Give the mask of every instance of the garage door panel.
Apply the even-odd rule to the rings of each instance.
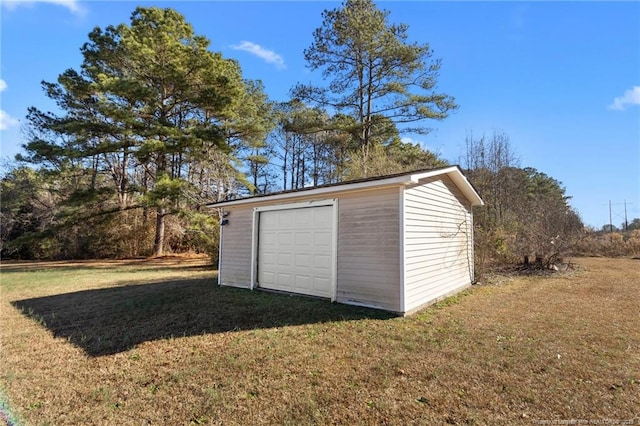
[[[297,292],[301,293],[305,293],[313,289],[311,285],[312,278],[307,275],[296,275],[295,278],[295,286],[294,290]]]
[[[314,290],[317,294],[316,295],[322,296],[331,297],[330,291],[327,289],[330,289],[330,282],[328,279],[315,277],[317,278],[314,278]]]
[[[293,285],[293,277],[291,274],[283,273],[278,273],[277,276],[277,283],[280,287],[285,288],[287,288]]]
[[[277,266],[282,267],[290,267],[294,266],[292,263],[292,254],[290,253],[285,253],[279,252],[281,253],[277,253],[277,260],[278,258]]]
[[[309,268],[310,264],[310,257],[312,257],[308,254],[296,254],[295,257],[295,266],[298,268]]]
[[[296,209],[295,214],[295,224],[300,227],[305,227],[309,226],[313,224],[313,215],[308,213],[308,212],[303,211],[306,209]]]
[[[332,221],[332,214],[331,210],[327,209],[328,210],[315,212],[313,216],[313,225],[316,226],[329,227]]]
[[[294,214],[292,211],[288,210],[284,210],[282,211],[278,211],[278,217],[277,222],[280,228],[283,229],[288,229],[292,228],[292,224],[294,223]]]
[[[325,270],[331,267],[331,257],[327,255],[323,255],[317,254],[313,257],[313,267],[319,270]]]
[[[309,246],[312,244],[313,240],[313,233],[309,231],[309,232],[304,231],[300,231],[295,233],[295,245],[298,246]]]
[[[276,233],[270,232],[265,232],[261,237],[261,241],[262,247],[267,248],[272,248],[277,246],[277,241],[278,236]]]
[[[331,233],[329,232],[314,232],[313,235],[313,242],[315,246],[329,246],[331,243]]]
[[[275,281],[276,283],[275,274],[271,272],[265,271],[262,277],[262,280],[265,285],[274,285]]]
[[[279,219],[278,216],[274,215],[261,215],[260,219],[263,225],[270,227],[272,227],[277,224]]]
[[[267,266],[276,265],[277,263],[277,253],[275,252],[264,252],[262,259],[263,263]]]
[[[333,235],[333,206],[328,206],[260,212],[258,244],[258,283],[259,287],[325,297],[332,297],[332,260],[334,242]]]
[[[277,238],[277,242],[279,247],[285,246],[289,246],[289,247],[293,245],[293,233],[288,231],[284,232],[278,233]]]

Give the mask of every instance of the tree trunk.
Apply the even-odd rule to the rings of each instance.
[[[155,256],[162,256],[163,254],[164,239],[165,233],[165,209],[162,207],[157,207],[156,228],[155,232],[154,247],[153,251]]]

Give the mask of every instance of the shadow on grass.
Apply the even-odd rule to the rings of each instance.
[[[185,279],[75,292],[10,302],[15,308],[52,331],[55,337],[63,337],[82,349],[91,357],[113,354],[131,349],[140,343],[159,339],[243,330],[369,318],[388,319],[396,316],[384,311],[331,303],[323,300],[217,286],[212,279]]]

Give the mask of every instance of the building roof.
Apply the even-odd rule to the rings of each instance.
[[[485,205],[473,186],[463,173],[459,166],[447,166],[445,167],[419,170],[347,181],[291,190],[282,191],[266,194],[262,194],[207,204],[207,207],[216,208],[250,204],[258,202],[281,200],[292,200],[299,197],[319,195],[388,186],[408,185],[413,183],[418,184],[422,180],[443,175],[447,175],[471,203],[474,206]]]

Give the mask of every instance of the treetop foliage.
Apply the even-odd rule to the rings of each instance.
[[[165,216],[194,208],[206,201],[223,198],[239,181],[232,165],[234,152],[243,147],[259,144],[271,127],[270,106],[260,83],[244,80],[238,63],[209,50],[209,39],[197,35],[181,14],[172,9],[137,7],[132,15],[130,23],[94,29],[81,49],[83,60],[80,70],[68,69],[60,75],[56,83],[42,82],[45,93],[56,102],[63,114],[59,116],[33,108],[29,109],[30,136],[21,159],[64,172],[73,168],[90,178],[75,182],[74,191],[98,191],[109,185],[118,196],[118,207],[122,210],[135,206],[145,209],[144,217],[149,218],[148,209],[155,209],[155,254],[161,254],[164,246]],[[219,167],[220,157],[229,166]]]
[[[322,25],[313,32],[313,44],[303,52],[311,70],[322,72],[328,86],[294,85],[289,101],[278,103],[269,100],[262,82],[245,79],[239,63],[210,50],[210,40],[197,34],[181,14],[171,8],[137,7],[127,23],[94,28],[81,48],[81,67],[64,70],[55,82],[41,82],[44,93],[57,104],[59,112],[45,112],[34,106],[28,110],[24,155],[1,179],[1,256],[36,258],[127,257],[188,250],[206,251],[217,257],[218,216],[209,214],[202,205],[234,197],[446,165],[446,161],[418,144],[400,138],[405,133],[428,133],[430,120],[442,120],[458,107],[453,97],[436,90],[441,64],[427,43],[410,42],[408,26],[390,22],[388,11],[379,9],[372,0],[347,0],[338,7],[324,12]],[[494,134],[492,139],[468,137],[464,161],[469,177],[488,205],[476,213],[478,253],[492,259],[510,259],[537,251],[549,254],[580,225],[579,217],[570,209],[562,183],[535,169],[521,168],[505,134]]]
[[[584,227],[580,218],[569,204],[569,199],[561,182],[531,167],[520,168],[508,136],[504,133],[496,132],[490,137],[475,138],[471,135],[467,136],[465,166],[467,175],[485,201],[486,206],[474,212],[476,252],[480,269],[494,262],[515,262],[519,259],[525,262],[536,259],[541,263],[551,264],[570,252],[571,247],[582,233]]]
[[[441,60],[432,60],[433,53],[428,44],[409,43],[408,38],[408,27],[403,24],[392,24],[388,22],[389,11],[378,9],[372,0],[347,0],[338,8],[323,12],[323,25],[314,31],[314,40],[311,46],[303,52],[310,70],[322,70],[323,75],[329,82],[327,87],[298,84],[293,91],[294,96],[312,104],[352,116],[358,125],[358,142],[366,159],[368,148],[377,135],[374,123],[375,117],[384,117],[397,125],[400,132],[426,133],[428,128],[418,123],[428,119],[440,120],[446,118],[449,112],[457,108],[453,97],[435,91]]]

